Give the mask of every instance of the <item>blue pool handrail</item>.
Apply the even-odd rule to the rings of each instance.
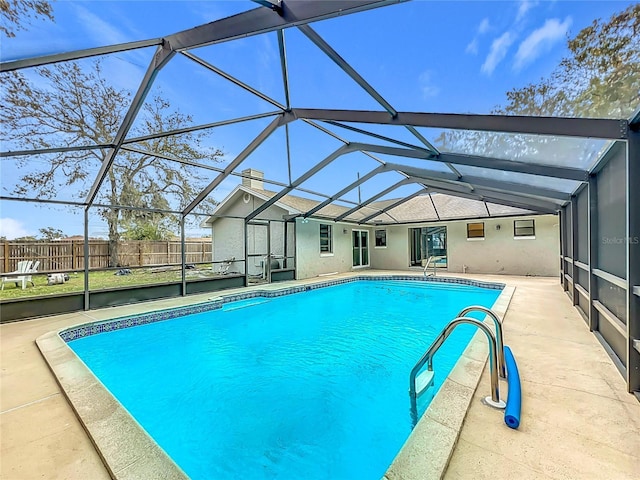
[[[465,308],[458,313],[457,317],[463,317],[471,312],[476,311],[484,313],[492,319],[495,325],[495,334],[497,349],[497,356],[500,378],[505,379],[507,378],[504,354],[503,333],[502,322],[496,313],[490,309],[479,305],[473,305]]]
[[[417,392],[416,387],[416,378],[421,369],[426,365],[429,372],[433,372],[433,357],[437,351],[454,329],[461,324],[470,324],[475,326],[484,332],[487,338],[489,345],[490,377],[491,377],[491,395],[484,399],[485,403],[495,408],[501,409],[505,408],[505,402],[500,400],[499,385],[497,367],[497,353],[496,340],[491,330],[482,321],[469,317],[457,317],[449,322],[428,349],[418,361],[410,372],[409,392],[411,404],[411,410],[412,418],[417,422],[417,397],[421,392]]]

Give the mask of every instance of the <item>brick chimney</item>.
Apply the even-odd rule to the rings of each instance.
[[[242,185],[251,188],[255,189],[264,190],[264,187],[262,179],[264,178],[264,172],[250,168],[249,168],[242,171]],[[254,178],[248,178],[252,176]]]

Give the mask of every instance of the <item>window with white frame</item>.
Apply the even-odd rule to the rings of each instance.
[[[467,223],[467,239],[480,239],[485,237],[484,226],[484,222],[480,222],[476,223]]]
[[[386,230],[375,230],[375,247],[378,248],[385,248],[387,245],[387,234]]]
[[[535,222],[532,218],[527,220],[514,220],[514,237],[531,237],[535,236]]]
[[[326,224],[320,224],[320,253],[333,253],[332,230],[332,225]]]

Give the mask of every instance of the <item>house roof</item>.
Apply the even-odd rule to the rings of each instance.
[[[384,212],[380,212],[396,203],[401,199],[397,198],[374,202],[346,216],[343,221],[358,223],[373,215],[366,223],[372,225],[452,220],[527,215],[534,215],[538,212],[439,193],[426,193],[414,197]],[[239,200],[241,193],[249,193],[263,200],[267,200],[273,197],[278,192],[239,185],[215,208],[212,216],[203,222],[203,226],[213,224],[217,218],[224,217],[227,210],[234,202]],[[302,215],[320,204],[320,201],[293,195],[286,195],[274,203],[289,215]],[[349,211],[351,207],[334,204],[328,204],[310,217],[333,219]]]

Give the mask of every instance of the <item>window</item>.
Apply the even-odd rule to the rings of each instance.
[[[528,220],[514,220],[514,237],[530,237],[535,236],[535,228],[534,219]]]
[[[478,223],[467,223],[467,239],[481,238],[485,238],[484,229],[484,222]]]
[[[387,247],[386,231],[387,230],[375,230],[375,247],[378,248]]]
[[[320,224],[320,253],[333,253],[332,234],[332,225],[324,224]]]

